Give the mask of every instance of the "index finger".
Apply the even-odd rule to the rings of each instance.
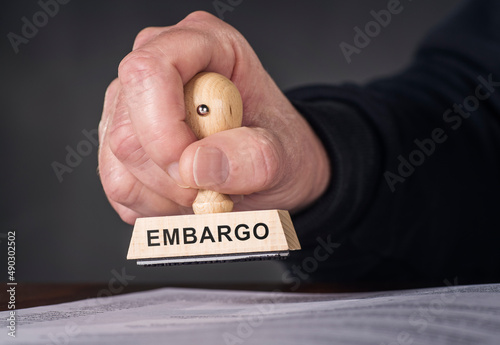
[[[197,12],[191,15],[177,25],[168,29],[128,55],[121,63],[119,69],[119,78],[125,97],[131,121],[141,144],[151,159],[164,170],[171,163],[177,161],[185,148],[196,139],[194,135],[185,122],[183,87],[196,73],[203,71],[215,71],[230,78],[235,64],[235,55],[230,42],[222,42],[214,34],[210,34],[216,27],[220,28],[226,24],[209,14]]]

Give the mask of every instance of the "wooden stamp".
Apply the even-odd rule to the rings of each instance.
[[[136,220],[127,256],[128,260],[137,260],[137,264],[146,266],[254,260],[287,257],[290,250],[300,250],[300,245],[288,211],[275,210],[232,212],[233,202],[227,195],[208,190],[200,190],[193,204],[194,215],[188,215],[140,218]],[[186,112],[186,121],[199,140],[217,132],[242,126],[242,101],[238,90],[230,80],[219,74],[211,72],[205,72],[197,75],[186,84],[184,89]]]

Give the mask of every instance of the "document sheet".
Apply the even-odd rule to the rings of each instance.
[[[317,294],[309,293],[255,292],[175,288],[165,288],[143,292],[84,300],[61,304],[15,310],[15,338],[9,334],[9,311],[1,312],[4,334],[0,334],[0,344],[225,344],[388,344],[500,344],[500,284],[456,286],[385,292]]]

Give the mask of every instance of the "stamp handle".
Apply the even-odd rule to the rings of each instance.
[[[184,96],[186,112],[186,122],[190,127],[198,139],[202,139],[212,134],[241,126],[243,109],[241,96],[235,85],[227,78],[217,73],[211,72],[203,72],[194,76],[184,87]],[[219,213],[232,211],[233,203],[229,196],[209,190],[200,189],[196,198],[192,206],[195,214]]]

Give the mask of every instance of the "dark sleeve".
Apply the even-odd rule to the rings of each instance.
[[[304,250],[292,256],[287,278],[339,281],[387,281],[440,282],[457,279],[459,283],[500,281],[500,19],[500,3],[493,0],[473,0],[465,3],[444,23],[431,32],[419,48],[411,65],[403,73],[362,86],[351,85],[306,87],[286,93],[297,109],[308,121],[322,141],[331,159],[332,179],[329,188],[315,204],[292,217]]]

